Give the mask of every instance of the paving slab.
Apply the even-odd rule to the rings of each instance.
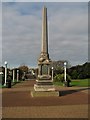
[[[58,118],[88,118],[88,104],[90,104],[88,100],[88,97],[90,94],[88,94],[88,90],[90,90],[86,87],[58,87],[57,85],[56,89],[60,91],[61,95],[60,97],[40,97],[32,98],[31,95],[31,91],[35,82],[35,80],[30,80],[32,81],[27,80],[29,81],[24,81],[21,83],[17,84],[11,88],[10,89],[6,88],[5,87],[2,91],[2,112],[3,118],[39,118],[53,118],[51,117]]]
[[[32,107],[34,106],[30,107],[3,107],[3,112],[4,110],[3,114],[3,118],[88,118],[88,106],[86,105],[70,105],[72,106],[68,105],[67,106],[63,105],[65,106],[49,106],[51,107],[45,106],[38,106],[38,107],[36,106]]]

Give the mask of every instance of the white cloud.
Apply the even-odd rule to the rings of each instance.
[[[55,16],[52,16],[49,22],[50,35],[49,36],[50,40],[52,40],[52,42],[50,44],[50,49],[51,57],[54,59],[68,59],[69,61],[73,61],[70,63],[75,64],[79,64],[81,60],[81,63],[88,60],[88,12],[86,8],[86,12],[81,10],[78,11],[77,9],[71,12],[69,7],[66,11],[64,8],[64,11],[62,10],[55,12]]]
[[[41,30],[42,18],[41,20],[42,14],[42,8],[43,4],[39,3],[34,5],[34,2],[31,8],[31,3],[16,3],[12,8],[12,5],[7,4],[3,4],[3,24],[2,22],[3,28],[3,63],[6,59],[11,65],[20,65],[21,63],[25,63],[30,66],[38,65],[37,64],[37,58],[39,57],[41,46]],[[48,12],[49,28],[49,48],[50,58],[53,60],[67,59],[68,60],[73,64],[78,64],[82,63],[86,61],[88,56],[87,54],[88,48],[87,50],[88,38],[88,13],[86,4],[83,3],[83,8],[82,5],[80,7],[80,3],[75,6],[73,5],[76,5],[72,3],[70,4],[74,6],[73,7],[68,4],[65,3],[65,7],[63,2],[63,6],[60,7],[59,4],[47,3]],[[23,11],[27,8],[28,14],[22,13],[22,9]],[[28,4],[28,9],[27,7]]]

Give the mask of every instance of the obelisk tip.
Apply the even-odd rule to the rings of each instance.
[[[43,8],[46,9],[47,9],[45,5]]]

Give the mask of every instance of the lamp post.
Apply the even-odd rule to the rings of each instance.
[[[15,79],[15,75],[14,66],[13,68],[13,83]]]
[[[52,82],[53,80],[53,66],[52,68]]]
[[[64,62],[64,78],[65,82],[67,82],[66,79],[66,62]]]
[[[17,83],[19,79],[19,70],[17,70]]]
[[[8,64],[6,60],[4,64],[5,64],[5,81],[4,86],[6,86],[6,81],[7,83],[6,79],[7,81],[7,64]]]
[[[65,61],[64,63],[64,86],[67,87],[67,83],[66,76],[66,67],[67,63]]]

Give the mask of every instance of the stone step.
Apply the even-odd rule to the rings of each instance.
[[[55,89],[54,85],[40,85],[34,84],[34,90],[37,91],[55,91]]]
[[[54,82],[51,80],[45,80],[41,79],[43,80],[36,80],[36,82]]]
[[[53,85],[53,83],[51,82],[38,82],[35,84],[40,85]]]
[[[59,91],[52,91],[46,92],[48,91],[41,91],[43,92],[39,91],[31,91],[31,96],[34,97],[51,97],[51,96],[55,97],[59,97]]]

